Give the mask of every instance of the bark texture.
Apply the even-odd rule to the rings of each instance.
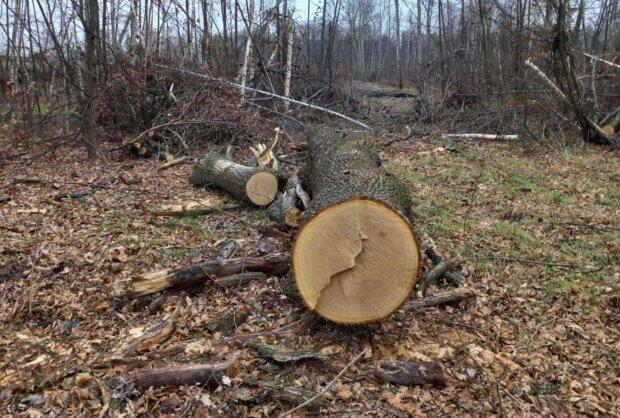
[[[404,184],[396,177],[381,168],[381,161],[377,154],[364,145],[361,140],[352,136],[341,138],[334,138],[325,133],[318,133],[309,140],[309,164],[307,176],[307,183],[312,196],[312,200],[306,214],[308,219],[327,206],[355,197],[366,197],[382,201],[403,215],[407,220],[411,220],[412,212],[412,202]]]
[[[414,311],[430,307],[436,307],[457,304],[462,301],[475,298],[477,296],[475,291],[465,288],[459,288],[455,289],[447,290],[437,292],[422,299],[408,302],[402,307],[406,311]]]
[[[453,286],[458,287],[462,283],[464,279],[462,275],[458,271],[446,270],[442,276],[445,280],[447,282]],[[436,251],[433,247],[427,247],[424,251],[426,255],[432,262],[436,266],[445,260],[436,252]]]
[[[214,153],[209,153],[197,162],[189,179],[190,183],[195,186],[203,186],[211,184],[215,185],[227,191],[237,198],[242,200],[245,196],[245,185],[251,176],[260,169],[253,167],[245,166],[234,162]]]

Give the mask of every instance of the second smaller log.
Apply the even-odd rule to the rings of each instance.
[[[259,167],[252,167],[239,164],[214,153],[209,153],[196,163],[188,181],[195,186],[202,186],[211,184],[225,190],[240,200],[246,199],[257,206],[267,206],[274,200],[278,192],[278,178],[274,173]]]

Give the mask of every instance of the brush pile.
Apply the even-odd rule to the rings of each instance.
[[[153,65],[147,65],[139,71],[131,68],[125,71],[117,71],[108,78],[102,91],[97,122],[100,129],[107,134],[106,140],[116,144],[115,149],[130,150],[139,157],[177,155],[197,147],[201,148],[206,142],[218,144],[246,144],[254,142],[257,137],[272,130],[255,111],[249,111],[240,105],[239,95],[229,88],[214,82],[200,83],[184,74],[170,71],[163,71]]]

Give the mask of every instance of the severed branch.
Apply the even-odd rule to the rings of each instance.
[[[141,275],[127,282],[120,282],[113,285],[116,295],[128,298],[135,298],[159,292],[168,289],[185,287],[211,281],[216,277],[224,277],[243,272],[261,272],[272,275],[279,276],[284,275],[289,269],[289,254],[275,254],[259,257],[243,257],[227,259],[215,259],[203,263],[181,268],[163,270]]]
[[[223,212],[245,208],[246,206],[242,204],[220,204],[212,205],[208,202],[192,201],[190,202],[173,205],[166,205],[156,208],[147,208],[146,212],[151,215],[160,216],[172,216],[176,217],[191,216],[197,216]]]
[[[159,170],[164,170],[175,165],[181,164],[187,160],[187,156],[182,156],[184,157],[180,157],[166,163],[159,167]]]
[[[462,275],[457,271],[453,270],[461,264],[454,262],[458,260],[452,260],[452,263],[442,265],[438,270],[437,268],[444,260],[435,249],[433,240],[425,232],[421,234],[420,239],[425,254],[436,267],[424,278],[417,283],[416,288],[425,291],[428,285],[435,283],[442,278],[451,285],[458,287],[464,279]],[[431,281],[428,280],[431,273],[437,278],[430,277]]]
[[[474,298],[477,296],[476,292],[471,289],[463,288],[458,288],[449,290],[441,291],[435,293],[422,299],[408,302],[403,306],[404,312],[419,310],[429,307],[435,307],[453,304],[469,299]]]
[[[291,178],[295,188],[295,192],[297,196],[300,200],[302,204],[304,210],[308,208],[310,205],[310,198],[308,194],[303,188],[300,180],[297,175],[298,174],[294,174]]]
[[[569,104],[568,98],[566,96],[557,86],[552,80],[547,77],[547,75],[528,59],[525,61],[525,65],[529,68],[549,87],[553,90],[553,92],[567,104]]]
[[[444,272],[442,277],[451,285],[457,287],[461,284],[464,279],[462,275],[457,271],[448,270]],[[424,251],[426,256],[436,265],[445,260],[436,252],[434,248],[429,246]]]
[[[249,378],[244,378],[243,383],[252,386],[258,387],[271,393],[274,398],[288,402],[301,403],[313,396],[313,392],[300,388],[296,388],[289,385],[280,384],[276,382],[271,382],[263,380],[256,380]],[[316,408],[323,406],[324,407],[329,405],[329,401],[323,398],[315,400],[310,406]]]
[[[449,260],[443,260],[437,263],[418,283],[418,288],[424,295],[429,285],[438,283],[439,279],[445,275],[447,271],[448,272],[454,269],[462,264],[463,260],[461,259],[453,259]]]
[[[455,138],[472,139],[495,140],[514,140],[518,139],[518,135],[514,134],[503,135],[501,134],[497,135],[493,134],[467,133],[459,133],[457,134],[443,134],[442,138],[446,139],[447,138]]]
[[[620,65],[604,59],[599,57],[597,57],[587,53],[583,53],[583,55],[592,59],[603,63],[609,66],[614,67],[618,69],[620,69]]]
[[[615,110],[610,113],[601,120],[601,125],[603,130],[610,135],[612,135],[616,132],[620,131],[620,105]]]
[[[288,185],[284,192],[279,192],[275,200],[267,207],[266,212],[268,218],[275,222],[284,224],[291,227],[298,227],[302,219],[302,214],[297,205],[297,196],[295,186],[291,184],[290,188]]]
[[[235,364],[237,355],[235,353],[229,360],[220,363],[204,364],[180,365],[165,367],[139,372],[129,377],[136,387],[140,389],[146,389],[150,387],[171,386],[194,385],[198,384],[204,387],[214,388],[218,386],[223,376],[227,375],[229,368]]]
[[[203,120],[185,120],[187,121],[179,120],[172,121],[160,124],[147,129],[134,138],[130,138],[126,140],[117,146],[113,147],[111,151],[116,151],[122,149],[131,144],[140,140],[144,136],[151,133],[163,128],[168,128],[171,126],[186,125],[199,124],[206,124],[210,122]]]
[[[295,350],[292,350],[276,346],[265,344],[257,340],[250,340],[245,344],[253,349],[262,357],[270,358],[280,363],[295,362],[311,359],[318,360],[325,363],[328,359],[328,356],[313,351],[307,348],[303,348]]]
[[[170,316],[170,317],[163,321],[157,323],[142,334],[126,343],[123,347],[123,351],[126,353],[136,351],[141,351],[146,350],[168,339],[172,334],[175,327],[175,323],[178,318],[180,310],[178,306]]]
[[[228,288],[236,287],[244,285],[249,283],[255,280],[263,280],[268,278],[269,276],[262,272],[245,272],[221,278],[216,280],[216,284],[221,287]]]

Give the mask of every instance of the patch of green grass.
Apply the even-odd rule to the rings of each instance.
[[[460,229],[459,220],[454,214],[454,210],[441,205],[440,204],[430,203],[431,204],[415,207],[416,219],[418,223],[426,226],[429,230],[435,234],[446,235],[451,235]]]
[[[171,229],[179,229],[189,231],[197,231],[203,229],[203,223],[199,217],[195,216],[185,216],[183,217],[175,218],[164,221],[162,225],[166,228]]]
[[[521,174],[511,173],[507,173],[506,184],[506,188],[510,191],[516,195],[531,194],[535,195],[540,193],[541,191],[539,186],[529,178]]]
[[[145,237],[142,241],[143,245],[142,250],[143,252],[152,249],[156,249],[161,248],[164,244],[165,246],[165,240],[158,236],[147,236],[149,237]]]
[[[384,166],[387,170],[395,175],[402,180],[407,184],[414,184],[412,185],[423,183],[426,179],[426,175],[422,172],[416,171],[406,166],[389,163],[391,162],[387,162]]]
[[[186,257],[192,250],[191,248],[169,248],[161,250],[161,254],[164,261],[176,261]]]
[[[512,249],[521,252],[529,252],[537,246],[537,239],[529,233],[520,225],[503,221],[494,220],[492,223],[488,233],[494,237],[508,241],[511,245]]]
[[[612,208],[620,206],[620,193],[615,169],[598,152],[576,149],[554,155],[550,165],[548,157],[490,146],[482,150],[467,150],[459,154],[441,153],[422,157],[410,155],[386,164],[388,168],[409,185],[415,206],[415,227],[428,232],[438,245],[440,252],[450,256],[461,254],[473,264],[474,275],[498,282],[505,286],[518,288],[526,283],[541,294],[530,303],[531,309],[538,311],[547,307],[550,299],[567,298],[571,303],[595,306],[610,281],[619,249],[612,243],[620,241],[620,232],[608,226]],[[576,265],[575,269],[564,269],[554,266],[485,259],[486,255],[512,257],[518,259]],[[597,225],[600,219],[605,219],[603,229],[578,228],[575,236],[566,224],[572,222]],[[473,206],[468,209],[468,204],[474,183],[477,187]],[[505,217],[511,211],[527,214],[521,217]],[[601,169],[592,172],[593,165]]]
[[[144,239],[145,238],[138,235],[133,234],[129,234],[127,235],[123,235],[117,239],[117,240],[114,245],[116,246],[123,245],[132,245],[141,243]]]
[[[491,260],[483,259],[475,259],[474,262],[474,267],[476,274],[484,275],[489,274],[494,274],[498,269],[497,265]]]
[[[568,202],[568,201],[567,197],[563,194],[558,192],[551,192],[551,199],[553,203],[560,204],[564,204]]]
[[[104,231],[121,234],[127,231],[128,224],[121,211],[113,210],[106,213],[103,217],[101,225],[101,229]]]
[[[503,174],[488,167],[484,167],[477,171],[473,171],[469,173],[470,180],[475,182],[479,184],[485,184],[485,185],[489,184],[500,183],[503,176]]]
[[[582,298],[593,303],[597,303],[600,299],[603,293],[600,284],[600,280],[593,280],[592,276],[586,274],[566,272],[560,273],[557,272],[549,274],[554,278],[552,278],[543,283],[543,289],[548,296],[554,298],[561,297],[565,298],[577,295]]]
[[[41,235],[35,234],[37,235],[30,235],[25,238],[24,237],[24,242],[28,247],[32,247],[37,245],[42,242],[43,242],[43,238]]]

